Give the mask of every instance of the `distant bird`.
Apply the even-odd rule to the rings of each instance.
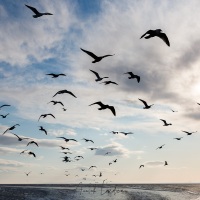
[[[12,130],[16,128],[16,126],[21,126],[18,124],[16,124],[12,126],[5,131],[4,132],[2,135],[3,135],[8,131]]]
[[[101,107],[97,109],[100,110],[110,109],[114,116],[116,116],[115,108],[112,106],[106,105],[101,102],[102,101],[97,101],[99,102],[96,102],[92,104],[88,105],[90,106],[96,104],[100,106]]]
[[[102,177],[102,172],[100,172],[99,177]]]
[[[119,85],[115,82],[111,81],[105,81],[100,84],[103,84],[104,82],[104,85],[112,84]]]
[[[155,104],[149,105],[146,103],[147,102],[141,99],[138,99],[144,104],[145,108],[144,106],[143,109],[147,109],[152,108],[150,107],[154,105]]]
[[[109,164],[109,167],[112,163],[111,161]]]
[[[97,82],[103,80],[105,78],[110,78],[108,77],[100,77],[98,73],[92,70],[89,71],[93,72],[96,76],[98,78],[94,80]]]
[[[155,30],[149,30],[144,34],[140,37],[140,39],[144,37],[145,36],[145,39],[149,39],[149,38],[157,36],[158,37],[164,41],[169,47],[170,45],[167,35],[164,33],[163,33],[161,29],[157,29]],[[148,36],[146,36],[144,35],[148,34]]]
[[[132,79],[136,78],[138,83],[140,82],[140,76],[136,75],[131,72],[127,72],[123,74],[129,74],[131,76],[127,78]]]
[[[105,155],[107,155],[111,153],[112,152],[106,152]]]
[[[96,166],[93,166],[89,167],[89,169],[94,168],[98,168]]]
[[[64,149],[71,150],[69,148],[61,146],[58,147],[61,147],[62,150],[66,150]]]
[[[47,136],[47,133],[46,128],[45,130],[42,126],[38,126],[41,128],[39,130],[43,131]]]
[[[0,110],[2,107],[10,106],[12,105],[4,104],[0,106]]]
[[[89,148],[87,149],[94,150],[98,148],[96,148]]]
[[[31,172],[31,171],[27,173],[25,171],[26,176],[28,176]]]
[[[173,110],[171,109],[172,112],[179,112],[174,110]]]
[[[65,89],[66,90],[61,90],[56,93],[53,97],[54,97],[58,94],[62,94],[67,93],[75,97],[76,98],[77,98],[73,93]]]
[[[64,112],[65,111],[68,110],[66,108],[62,108]]]
[[[30,151],[29,153],[28,151],[28,154],[34,156],[32,157],[36,157],[35,153]]]
[[[80,158],[84,159],[84,157],[82,156],[77,156],[74,158],[78,157],[76,158]]]
[[[119,132],[121,133],[125,135],[125,136],[129,134],[135,134],[131,132]]]
[[[27,146],[31,144],[34,144],[39,147],[37,143],[34,141],[30,141],[27,145]]]
[[[41,117],[44,118],[46,118],[48,116],[52,116],[54,118],[56,117],[52,114],[50,113],[48,114],[44,114],[40,115],[39,119],[37,120],[39,121]]]
[[[104,57],[105,58],[106,57],[115,55],[116,54],[111,55],[97,56],[93,53],[89,51],[85,50],[81,48],[80,47],[81,50],[90,56],[95,60],[91,62],[94,63],[101,61]]]
[[[17,134],[11,133],[14,135],[18,138],[18,141],[21,141],[25,139],[31,139],[29,138],[22,138],[17,135]]]
[[[60,153],[69,154],[73,154],[70,152],[62,152]]]
[[[60,138],[64,139],[65,142],[73,141],[77,142],[78,141],[74,139],[70,139],[63,137],[58,137],[56,138]]]
[[[0,115],[2,118],[6,118],[9,114],[9,113],[5,115]]]
[[[110,133],[116,134],[120,133],[117,131],[111,131]]]
[[[29,150],[24,150],[19,153],[22,154],[23,154],[27,151]]]
[[[53,105],[59,104],[63,106],[65,105],[60,101],[55,101],[51,100],[53,101],[48,102],[48,104],[51,103],[53,103]]]
[[[43,13],[39,12],[37,9],[31,6],[25,4],[25,6],[32,10],[32,12],[34,12],[33,18],[37,18],[42,16],[45,15],[54,15],[50,13],[45,13],[47,12]]]
[[[108,179],[104,179],[106,180],[103,180],[103,185],[104,183],[104,182]]]
[[[173,125],[171,123],[167,123],[166,120],[160,119],[160,120],[164,122],[164,125],[162,126],[166,126]]]
[[[71,174],[65,174],[65,176],[69,176]]]
[[[188,135],[192,135],[192,134],[197,132],[198,131],[193,132],[181,131],[184,132]]]
[[[143,167],[144,167],[144,165],[140,165],[139,168],[139,169]]]
[[[166,145],[164,144],[160,146],[155,150],[160,149],[164,148],[162,147]]]
[[[94,143],[94,141],[89,139],[84,138],[82,139],[86,141],[84,142],[90,142]]]
[[[117,160],[116,158],[115,160],[112,161],[116,163],[117,161]]]
[[[164,166],[167,166],[168,164],[167,160],[166,162],[165,160]]]
[[[175,138],[173,139],[180,140],[184,137],[177,137],[179,138]]]
[[[65,76],[67,75],[60,73],[62,74],[49,73],[51,74],[45,74],[48,75],[52,76],[52,78],[56,78],[60,76]]]
[[[87,169],[82,169],[81,167],[81,171],[85,171]]]

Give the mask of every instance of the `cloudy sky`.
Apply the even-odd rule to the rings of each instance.
[[[200,11],[200,2],[196,0],[186,1],[170,0],[159,2],[155,0],[73,0],[40,0],[33,1],[29,0],[15,1],[0,1],[1,38],[0,55],[0,105],[11,104],[0,109],[0,115],[10,114],[5,118],[0,116],[0,183],[76,183],[83,182],[88,183],[101,182],[106,178],[108,183],[136,183],[199,182],[200,178],[199,170],[200,164],[198,157],[200,136],[199,135],[200,104],[200,47]],[[141,35],[150,29],[160,29],[169,36],[170,48],[160,38],[140,39]],[[116,54],[106,58],[97,63],[92,63],[93,59],[79,48],[86,49],[100,56],[107,54]],[[95,81],[95,76],[90,69],[95,71],[118,84],[105,85]],[[116,111],[116,117],[108,109],[99,111],[98,105],[88,106],[98,101],[114,106]],[[36,19],[32,17],[33,13],[25,4],[32,6],[43,12],[53,13]],[[67,154],[72,162],[63,162],[63,151],[59,146],[69,147],[72,154]],[[134,79],[128,79],[126,72],[133,72],[141,77],[140,84]],[[52,97],[57,91],[65,89],[74,93],[77,98],[67,94],[60,94]],[[155,105],[147,110],[138,98]],[[67,75],[56,78],[51,78],[47,73],[63,73]],[[49,116],[38,121],[40,114],[52,113],[56,119]],[[135,133],[125,136],[121,133],[112,135],[111,131],[128,132]],[[62,105],[49,103],[51,100],[61,101],[67,110],[65,112]],[[19,142],[13,133],[30,139]],[[1,135],[6,130],[16,124],[21,124],[13,130]],[[165,127],[160,119],[164,119],[173,125]],[[58,137],[64,137],[78,140],[67,142]],[[42,125],[47,131],[47,135],[38,129]],[[32,140],[38,143],[39,147],[33,144],[26,146]],[[36,159],[27,153],[31,151],[36,154]],[[83,138],[92,139],[94,143],[84,141]],[[74,156],[84,156],[77,162]],[[196,132],[189,136],[183,131]],[[102,172],[103,177],[95,177],[91,175],[98,175]],[[99,149],[90,151],[91,146]],[[98,167],[88,170],[91,165]],[[164,161],[168,161],[168,166],[164,166]],[[156,149],[164,144],[163,149]],[[177,137],[184,137],[180,140],[176,140]],[[24,154],[20,154],[23,150],[27,150]],[[30,172],[29,177],[24,174]],[[141,164],[144,168],[138,169]]]

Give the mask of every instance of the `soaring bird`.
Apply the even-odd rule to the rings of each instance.
[[[77,156],[74,158],[80,158],[84,159],[84,157],[82,156]]]
[[[85,171],[87,169],[82,169],[81,167],[81,171]]]
[[[140,165],[139,168],[139,169],[143,167],[144,167],[144,165]]]
[[[116,158],[115,160],[112,161],[116,163],[117,161],[117,160]]]
[[[2,118],[6,118],[9,114],[9,113],[5,115],[0,115]]]
[[[94,168],[98,168],[96,166],[93,166],[89,167],[89,169]]]
[[[54,118],[56,117],[52,114],[50,113],[48,114],[44,114],[40,115],[39,119],[37,120],[39,121],[41,117],[44,118],[46,118],[48,116],[52,116]]]
[[[73,141],[77,142],[78,141],[74,139],[70,139],[63,137],[58,137],[56,138],[60,138],[64,139],[65,142]]]
[[[164,125],[162,126],[166,126],[173,125],[171,123],[167,123],[166,120],[160,119],[160,120],[164,122]]]
[[[3,136],[7,131],[12,130],[16,128],[16,126],[21,126],[18,124],[16,124],[12,126],[5,131],[4,130]]]
[[[111,131],[110,133],[116,134],[120,133],[117,131]]]
[[[39,147],[37,143],[34,141],[30,141],[27,145],[27,146],[31,144],[34,144]]]
[[[69,154],[73,154],[70,152],[62,152],[60,153]]]
[[[155,30],[149,30],[144,34],[140,37],[140,39],[144,37],[145,36],[145,39],[149,39],[149,38],[157,36],[158,37],[164,41],[169,47],[170,45],[167,35],[164,33],[163,33],[161,29],[157,29]],[[149,34],[147,36],[144,35]]]
[[[61,147],[62,150],[66,150],[64,149],[71,150],[69,148],[61,146],[58,147]]]
[[[197,132],[198,131],[193,132],[181,131],[184,132],[188,135],[192,135],[192,134]]]
[[[28,154],[34,156],[32,157],[36,157],[35,153],[30,151],[29,153],[28,151]]]
[[[45,15],[54,15],[50,13],[45,13],[47,12],[43,13],[39,12],[37,9],[31,6],[25,4],[25,6],[32,10],[32,12],[34,12],[33,18],[37,18],[42,16]]]
[[[28,176],[31,172],[31,171],[27,173],[25,171],[26,176]]]
[[[144,104],[145,108],[144,106],[143,109],[147,109],[152,108],[150,107],[154,105],[155,104],[149,105],[146,103],[147,102],[141,99],[138,99]]]
[[[91,150],[96,150],[98,148],[87,148]]]
[[[176,138],[173,139],[180,140],[184,137],[178,137]]]
[[[2,107],[10,106],[12,105],[4,104],[0,106],[0,110]]]
[[[127,78],[132,79],[136,78],[138,83],[140,82],[140,76],[136,75],[131,72],[127,72],[123,74],[129,74],[131,76]]]
[[[170,110],[173,112],[179,112],[172,109]]]
[[[52,78],[56,78],[60,76],[65,76],[67,75],[60,73],[62,74],[49,73],[51,74],[45,74],[48,75],[52,76]]]
[[[112,163],[111,161],[109,164],[109,167]]]
[[[64,112],[65,111],[68,110],[66,108],[62,108]]]
[[[101,107],[97,109],[99,110],[110,109],[114,116],[116,116],[115,108],[112,106],[106,105],[101,102],[101,101],[97,101],[99,102],[96,102],[92,104],[88,105],[90,106],[96,104],[100,106]]]
[[[19,153],[22,154],[23,154],[27,151],[29,150],[24,150]]]
[[[105,81],[100,84],[103,84],[104,82],[104,85],[112,84],[119,85],[115,82],[111,81]]]
[[[135,134],[131,132],[119,132],[121,133],[125,135],[125,136],[129,134]]]
[[[22,138],[17,135],[17,134],[11,133],[14,135],[18,138],[18,141],[21,141],[25,139],[31,139],[29,138]]]
[[[94,143],[94,141],[89,139],[84,138],[82,139],[86,141],[84,142],[90,142]]]
[[[60,101],[55,101],[51,100],[53,101],[48,102],[48,104],[51,103],[53,103],[53,105],[59,104],[63,106],[65,105]]]
[[[94,63],[101,61],[104,57],[105,58],[106,57],[115,55],[116,54],[111,55],[97,56],[93,53],[89,51],[85,50],[81,48],[80,47],[81,50],[90,56],[95,60],[91,62]]]
[[[56,93],[53,97],[54,97],[58,94],[62,94],[67,93],[75,97],[76,98],[77,98],[73,93],[65,89],[66,90],[61,90]]]
[[[164,148],[162,147],[166,145],[164,144],[155,149],[158,150],[156,149],[161,149]]]
[[[100,77],[98,73],[92,70],[89,71],[93,72],[96,76],[98,78],[94,80],[97,82],[103,80],[105,78],[110,78],[108,77]]]
[[[166,162],[165,160],[164,166],[167,166],[168,164],[167,160]]]
[[[47,136],[47,133],[46,128],[45,130],[42,126],[38,126],[41,128],[39,130],[43,131]]]

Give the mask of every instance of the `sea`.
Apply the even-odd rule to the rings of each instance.
[[[0,200],[200,200],[200,184],[85,184],[79,183],[81,184],[28,184],[0,184]]]

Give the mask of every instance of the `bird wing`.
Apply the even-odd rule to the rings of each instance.
[[[116,116],[116,112],[114,106],[108,106],[108,110],[109,108],[115,117]]]
[[[166,124],[166,120],[160,119],[160,120],[164,122],[164,124]]]
[[[145,101],[141,99],[138,99],[142,102],[144,102],[142,103],[146,106],[148,106],[146,102],[147,101]]]
[[[43,13],[43,15],[54,15],[51,13]]]
[[[21,139],[17,134],[13,133],[11,134],[15,135],[17,138]]]
[[[95,74],[97,78],[100,78],[99,74],[96,72],[92,70],[89,70]]]
[[[66,139],[68,138],[62,137],[58,137],[56,138],[61,138],[65,140]]]
[[[3,135],[9,130],[11,129],[9,128],[5,131],[4,131],[2,135]]]
[[[40,115],[39,119],[37,120],[39,121],[41,117],[45,116],[44,115]]]
[[[140,37],[140,40],[142,38],[147,34],[151,34],[152,30],[148,30],[147,32]]]
[[[59,94],[60,91],[59,91],[52,96],[54,97],[58,94]]]
[[[169,46],[170,46],[170,45],[167,35],[165,33],[161,33],[157,36],[160,38]]]
[[[63,106],[65,105],[60,101],[56,102],[60,104]]]
[[[100,101],[99,101],[97,102],[96,102],[92,104],[88,105],[90,106],[96,104],[97,104],[102,107],[103,106],[105,105]]]
[[[68,139],[76,142],[78,141],[74,139],[73,139]]]
[[[72,92],[68,91],[65,93],[68,93],[76,98],[77,98]]]
[[[81,48],[80,48],[82,51],[86,53],[93,58],[96,59],[99,57],[97,56],[93,53],[89,51],[85,50]]]
[[[52,73],[49,73],[51,74],[47,74],[45,75],[49,75],[53,76],[56,74]]]
[[[52,116],[54,118],[56,117],[54,115],[50,113],[51,114],[46,114]]]
[[[25,6],[32,10],[36,15],[39,14],[40,14],[36,8],[29,6],[25,4]]]

